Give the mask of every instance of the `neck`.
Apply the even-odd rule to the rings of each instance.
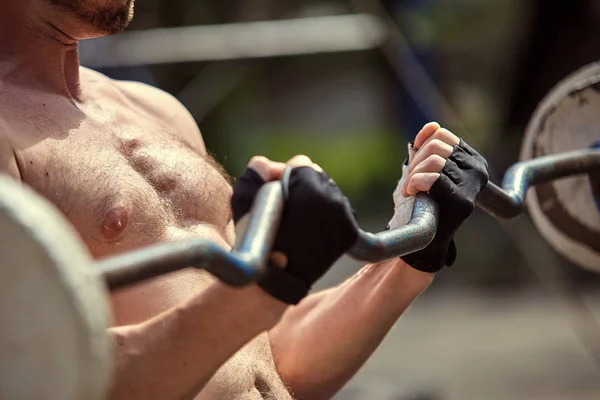
[[[69,35],[56,24],[51,17],[40,17],[44,13],[29,10],[26,6],[34,3],[28,0],[2,0],[0,7],[0,81],[11,82],[64,96],[74,101],[79,101],[81,97],[81,90],[79,76],[79,66],[78,41]]]

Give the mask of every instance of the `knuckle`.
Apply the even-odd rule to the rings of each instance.
[[[428,155],[429,154],[435,153],[435,151],[441,149],[443,145],[443,143],[440,139],[436,138],[432,138],[424,147],[424,149]]]
[[[434,150],[440,150],[444,148],[445,142],[440,138],[435,137],[430,143],[431,143],[431,148]]]
[[[434,167],[436,164],[436,159],[434,154],[430,155],[423,161],[422,165],[428,169]]]
[[[429,161],[430,162],[432,167],[439,168],[443,168],[446,162],[446,158],[442,156],[437,154],[434,154],[428,157]]]
[[[431,136],[432,140],[440,140],[443,136],[442,132],[441,132],[443,128],[439,128],[441,129],[437,129]]]

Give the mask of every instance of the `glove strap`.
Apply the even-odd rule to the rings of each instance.
[[[258,286],[262,288],[266,292],[272,296],[288,304],[296,305],[307,295],[311,288],[305,282],[277,267],[269,264],[266,270],[257,282]]]
[[[400,257],[404,261],[416,270],[429,273],[435,273],[441,270],[445,266],[449,267],[453,265],[457,256],[457,250],[453,239],[436,251],[430,248]]]

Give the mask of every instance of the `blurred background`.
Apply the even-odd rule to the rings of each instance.
[[[393,212],[391,196],[406,155],[406,145],[425,123],[434,119],[468,141],[490,161],[492,180],[499,181],[507,167],[517,161],[524,129],[539,100],[561,79],[583,65],[600,59],[600,0],[576,0],[557,2],[538,0],[259,0],[146,0],[137,2],[134,22],[124,35],[82,43],[82,63],[114,78],[142,81],[172,93],[188,108],[200,127],[208,148],[233,176],[239,176],[250,157],[257,154],[284,161],[296,154],[306,154],[328,171],[351,199],[363,229],[382,231]],[[510,222],[500,222],[477,210],[457,236],[458,262],[439,274],[431,288],[411,307],[369,362],[335,399],[342,400],[600,399],[600,330],[594,315],[600,308],[597,277],[563,260],[546,244],[526,216]],[[319,284],[319,288],[338,284],[361,267],[357,263],[343,258]]]

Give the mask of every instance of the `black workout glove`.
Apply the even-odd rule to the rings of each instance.
[[[339,188],[326,173],[317,171],[309,167],[298,167],[291,170],[289,178],[283,181],[285,192],[287,196],[277,236],[272,251],[282,251],[287,257],[287,265],[284,270],[270,265],[257,283],[264,290],[273,296],[289,304],[297,304],[310,290],[312,286],[331,266],[336,260],[354,245],[358,237],[358,229],[350,203]],[[253,202],[260,188],[265,182],[258,173],[249,168],[235,185],[232,200],[234,219],[236,223],[250,211]]]
[[[453,239],[454,234],[465,220],[469,217],[475,206],[475,202],[480,192],[486,185],[489,179],[487,161],[476,151],[461,139],[446,162],[441,174],[429,191],[429,195],[436,200],[440,208],[440,217],[437,232],[433,241],[428,247],[415,253],[400,257],[407,263],[416,269],[426,272],[437,272],[445,266],[451,266],[456,258],[456,249]]]

